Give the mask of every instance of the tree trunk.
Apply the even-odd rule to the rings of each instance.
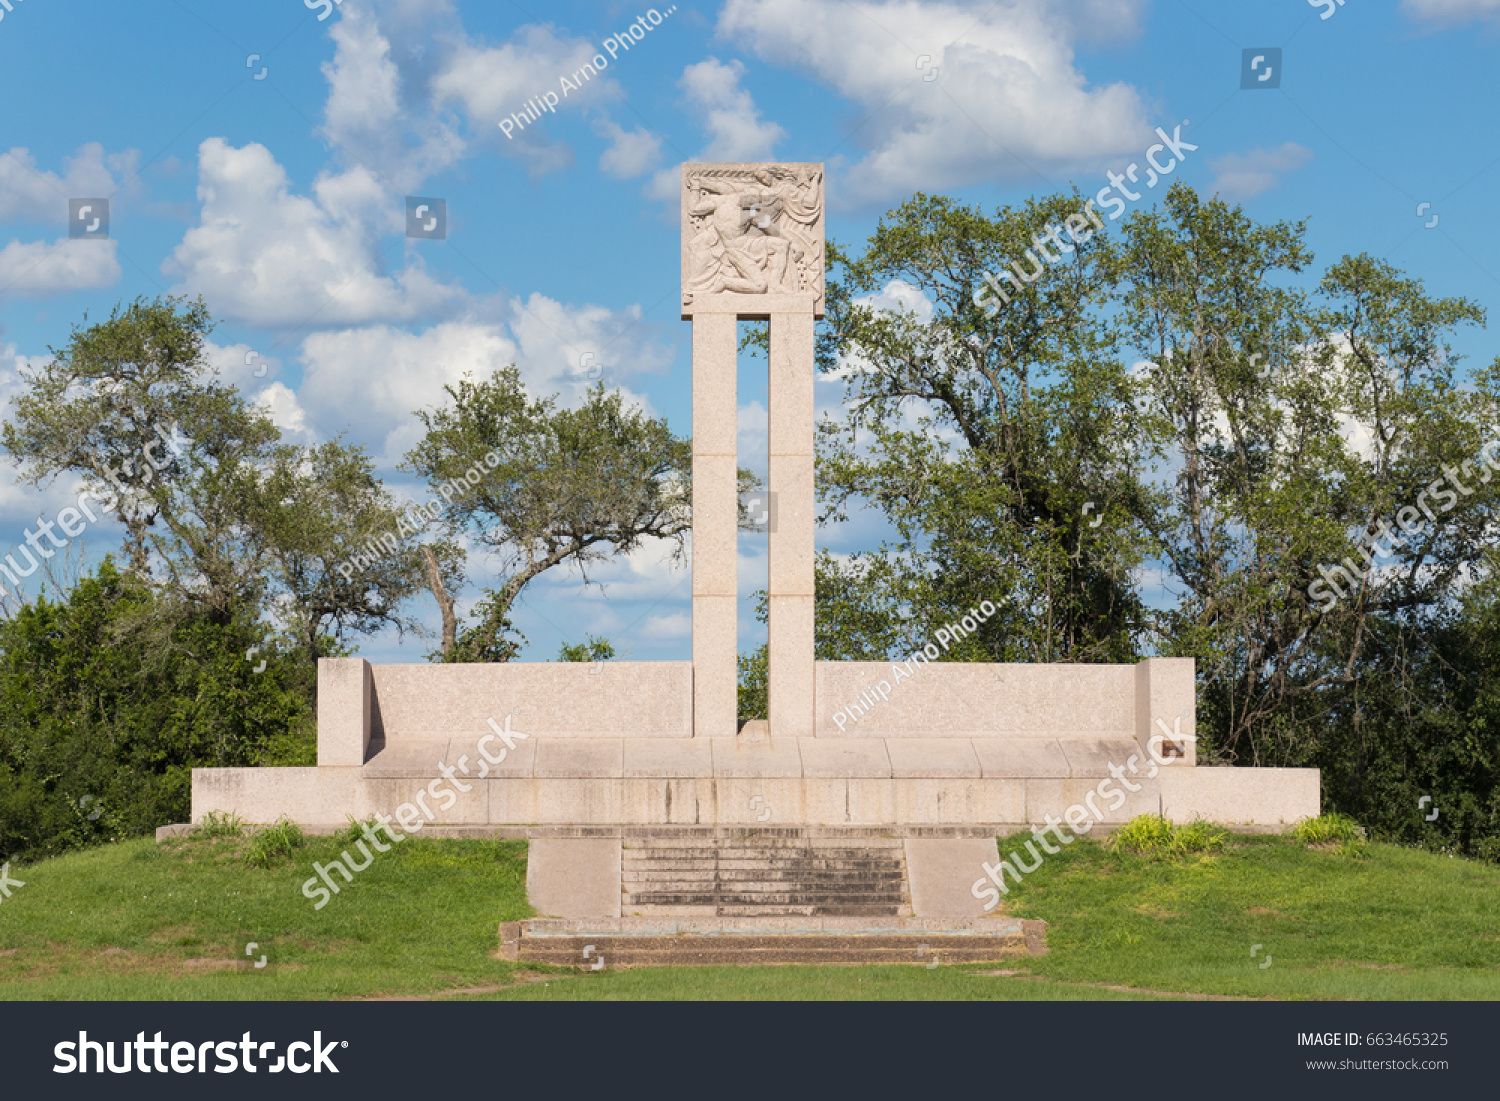
[[[450,661],[456,646],[456,617],[454,611],[454,600],[448,592],[442,578],[437,558],[431,547],[423,545],[422,552],[427,569],[428,583],[440,610],[442,622],[441,657],[444,662]]]

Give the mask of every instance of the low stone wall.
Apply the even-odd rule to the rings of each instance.
[[[389,742],[455,736],[475,738],[510,716],[514,729],[542,738],[621,736],[640,738],[682,738],[692,736],[693,669],[690,662],[515,663],[499,664],[371,664],[357,657],[319,661],[319,764],[356,766],[365,760],[372,740]]]
[[[360,658],[338,658],[319,661],[319,764],[343,767],[364,764],[372,744],[478,735],[509,718],[515,729],[543,739],[610,737],[682,739],[694,736],[694,671],[691,662],[649,662],[372,665]],[[1132,665],[821,662],[815,665],[815,737],[835,739],[1090,739],[1127,737],[1145,749],[1154,735],[1178,740],[1187,761],[1194,761],[1194,676],[1192,659],[1152,658]]]
[[[1070,740],[1127,737],[1146,749],[1153,737],[1168,738],[1179,745],[1187,762],[1196,761],[1194,660],[1183,658],[1151,658],[1132,665],[887,662],[819,662],[816,667],[816,736],[834,738],[997,738]]]
[[[972,775],[818,775],[802,767],[777,767],[768,761],[705,775],[625,775],[622,767],[607,775],[512,775],[466,780],[464,791],[450,786],[442,799],[433,793],[443,782],[427,776],[375,777],[360,769],[196,769],[193,774],[193,819],[218,810],[261,824],[285,817],[308,826],[340,824],[347,818],[396,813],[398,807],[425,799],[433,825],[591,826],[630,825],[893,826],[922,825],[992,826],[999,832],[1093,805],[1101,824],[1118,824],[1140,814],[1160,813],[1179,823],[1199,818],[1241,828],[1277,829],[1319,812],[1319,773],[1312,769],[1166,767],[1152,778],[1137,777],[1133,793],[1117,784],[1101,797],[1101,776],[986,776],[979,769]]]

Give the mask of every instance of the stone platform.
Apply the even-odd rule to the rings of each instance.
[[[415,739],[376,745],[364,765],[193,770],[193,820],[213,811],[235,813],[248,822],[268,823],[284,817],[310,827],[387,814],[422,797],[433,825],[946,825],[994,826],[1037,825],[1091,802],[1100,823],[1121,823],[1141,813],[1160,813],[1177,822],[1203,818],[1238,828],[1280,828],[1318,812],[1318,776],[1316,770],[1202,768],[1179,763],[1156,767],[1138,745],[1122,739],[669,739],[579,738],[525,741],[481,779],[477,755],[469,754],[469,771],[444,780],[442,768],[456,769],[474,738]],[[451,801],[422,794],[434,786],[449,790]],[[1111,766],[1123,771],[1123,780],[1112,780]]]
[[[985,962],[1045,953],[1045,923],[1004,917],[960,921],[907,918],[890,920],[847,918],[793,919],[766,917],[751,919],[653,919],[579,920],[539,919],[500,925],[500,955],[511,960],[576,966],[595,971],[623,967],[677,965],[849,964],[896,963],[934,967],[944,963]]]

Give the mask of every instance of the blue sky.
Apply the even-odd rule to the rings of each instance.
[[[1158,125],[1197,145],[1173,175],[1237,201],[1260,220],[1306,218],[1319,269],[1346,252],[1369,251],[1426,280],[1430,290],[1500,307],[1500,233],[1491,209],[1500,178],[1495,96],[1500,0],[1256,0],[1108,0],[984,2],[753,0],[655,5],[662,20],[551,113],[507,137],[499,126],[646,13],[650,5],[422,0],[168,0],[11,0],[0,28],[0,416],[17,390],[19,371],[65,340],[71,325],[139,295],[201,293],[220,322],[211,352],[226,377],[267,404],[291,439],[345,437],[366,445],[398,490],[418,492],[393,466],[416,438],[412,409],[439,401],[443,383],[517,362],[531,387],[572,400],[589,381],[588,364],[685,434],[689,421],[688,325],[679,319],[675,165],[685,160],[826,161],[830,237],[860,242],[882,212],[919,188],[992,207],[1076,184],[1089,195],[1146,150]],[[624,658],[689,657],[687,574],[658,546],[601,569],[602,591],[560,572],[529,589],[518,619],[538,660],[590,632],[611,637]],[[39,514],[53,515],[68,495],[65,484],[33,492],[0,462],[0,558]],[[749,362],[740,374],[742,463],[764,468],[765,383]],[[766,576],[763,539],[742,543],[742,645],[762,637],[748,603]],[[109,239],[68,240],[68,199],[109,197]],[[447,237],[429,241],[405,235],[406,196],[443,199]],[[362,649],[377,660],[420,660],[431,641],[373,638]],[[1242,52],[1283,51],[1266,86],[1241,89]],[[876,534],[861,522],[819,536],[832,550],[857,550]],[[77,553],[92,562],[118,542],[118,531],[104,525],[84,535]],[[1490,332],[1470,331],[1459,342],[1474,364],[1496,355]],[[821,382],[820,406],[837,410],[840,384]],[[427,599],[412,609],[436,624]]]

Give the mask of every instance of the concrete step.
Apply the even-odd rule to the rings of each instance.
[[[641,898],[660,894],[748,895],[791,894],[821,897],[834,895],[860,897],[905,899],[903,884],[898,881],[887,881],[879,883],[849,882],[832,882],[810,883],[769,880],[763,881],[746,880],[727,883],[698,880],[662,880],[643,883],[627,883],[622,886],[622,898]]]
[[[623,837],[619,843],[626,852],[654,852],[659,849],[836,849],[841,846],[857,849],[904,850],[903,837],[849,837],[842,835],[835,837],[764,837],[758,834],[743,834],[736,837]]]
[[[656,905],[689,905],[698,906],[712,904],[727,909],[783,906],[821,908],[848,906],[889,906],[899,909],[905,898],[899,893],[878,894],[863,892],[832,893],[794,892],[700,892],[688,890],[679,892],[669,891],[622,894],[622,905],[631,909]]]
[[[824,860],[837,859],[897,861],[903,859],[902,850],[859,846],[798,846],[660,846],[649,848],[622,848],[622,858],[628,862],[679,859],[751,859],[772,860],[819,859]]]
[[[839,917],[776,917],[661,920],[624,918],[595,923],[538,919],[501,926],[501,955],[509,959],[601,970],[625,966],[902,963],[929,967],[946,963],[988,962],[1045,952],[1045,924],[1008,919],[946,922],[878,915]]]
[[[805,871],[774,867],[761,869],[686,869],[670,868],[626,869],[621,876],[624,882],[648,883],[667,881],[717,881],[725,884],[752,881],[831,883],[851,882],[866,883],[901,882],[905,876],[900,867],[874,871],[860,869],[848,870],[821,870]]]
[[[746,857],[728,855],[717,858],[689,857],[642,860],[626,860],[621,863],[624,869],[646,868],[667,869],[702,868],[719,868],[730,870],[744,868],[775,867],[803,870],[818,870],[822,869],[860,871],[899,869],[904,866],[903,861],[884,859],[863,859],[851,857],[829,858],[809,856],[776,860],[762,856]]]

